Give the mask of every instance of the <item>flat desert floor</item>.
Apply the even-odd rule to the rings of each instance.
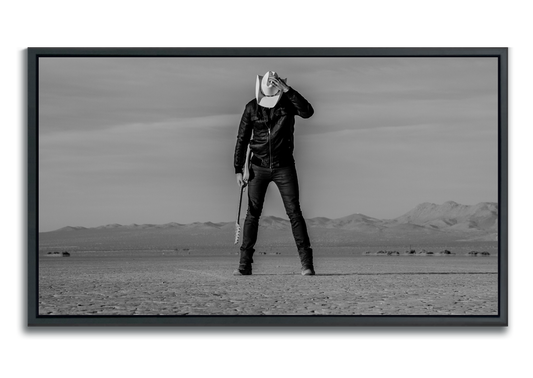
[[[238,255],[189,255],[160,251],[99,251],[95,252],[79,252],[68,257],[39,257],[39,315],[312,315],[498,315],[498,257],[439,256],[430,257],[414,256],[335,256],[324,253],[315,257],[316,276],[300,276],[298,255],[254,255],[253,276],[232,276],[238,261]]]

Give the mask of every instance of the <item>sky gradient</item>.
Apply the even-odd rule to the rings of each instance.
[[[48,231],[69,225],[91,227],[108,224],[228,221],[235,220],[239,193],[233,169],[233,156],[238,124],[246,103],[254,97],[255,76],[274,69],[313,105],[316,114],[309,119],[296,118],[295,155],[301,190],[301,200],[304,216],[337,218],[355,213],[381,218],[396,218],[422,202],[442,203],[449,200],[469,205],[485,201],[497,202],[498,157],[497,58],[40,58],[39,64],[39,231]],[[277,188],[271,184],[263,214],[286,217]]]

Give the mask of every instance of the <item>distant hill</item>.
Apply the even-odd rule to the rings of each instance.
[[[55,231],[64,231],[62,232],[75,231],[84,230],[87,228],[85,227],[78,226],[76,227],[71,226],[67,226],[57,230]]]
[[[407,223],[433,227],[439,229],[447,229],[467,230],[471,229],[498,232],[498,203],[484,202],[472,206],[466,205],[462,205],[452,201],[448,201],[441,205],[437,205],[432,203],[422,203],[407,213],[395,219],[399,223]]]

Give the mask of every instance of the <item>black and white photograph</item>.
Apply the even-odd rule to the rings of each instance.
[[[289,325],[382,325],[389,321],[414,325],[463,324],[506,325],[506,234],[506,150],[501,148],[507,132],[506,49],[246,49],[113,49],[39,49],[30,50],[30,108],[35,117],[35,250],[28,261],[34,268],[28,309],[34,325],[97,324],[114,319],[125,324],[198,324],[267,325],[278,320]]]

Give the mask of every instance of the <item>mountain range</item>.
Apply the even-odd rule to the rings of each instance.
[[[432,237],[445,234],[461,240],[497,241],[498,233],[498,204],[493,202],[482,202],[475,205],[464,205],[449,201],[440,205],[432,203],[422,203],[403,215],[393,219],[379,219],[357,213],[345,217],[334,219],[319,217],[305,219],[310,230],[337,231],[340,236],[342,232],[369,236],[376,235],[386,238],[422,236]],[[68,226],[55,231],[40,234],[72,232],[87,230],[95,231],[100,230],[131,231],[136,230],[180,230],[184,232],[195,233],[218,230],[225,231],[233,230],[235,222],[199,222],[184,224],[172,222],[164,224],[132,224],[128,225],[112,224],[91,228]],[[270,230],[290,230],[290,220],[272,216],[263,216],[260,221],[260,228]]]
[[[357,213],[342,218],[334,219],[319,217],[306,220],[310,228],[320,228],[352,231],[365,235],[378,234],[382,237],[389,238],[413,237],[417,235],[430,237],[445,234],[458,240],[485,241],[498,241],[498,204],[493,202],[482,202],[475,205],[462,205],[450,200],[440,205],[432,203],[424,203],[420,204],[408,212],[394,219],[379,219]],[[278,227],[288,227],[289,221],[271,217],[260,223],[265,227],[269,228]]]

